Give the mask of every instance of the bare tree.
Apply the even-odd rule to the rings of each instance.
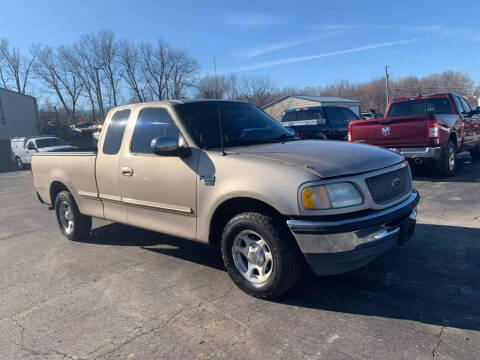
[[[153,98],[161,100],[181,97],[186,89],[193,86],[194,78],[195,74],[198,69],[198,63],[192,58],[188,54],[185,50],[181,50],[175,49],[160,39],[154,47],[148,43],[141,44],[142,67],[142,71],[147,87]]]
[[[58,71],[59,66],[55,55],[53,49],[47,46],[44,46],[38,50],[38,54],[36,63],[34,68],[36,74],[47,86],[50,89],[57,95],[59,101],[63,107],[66,113],[67,123],[70,116],[70,110],[63,92],[59,74]]]
[[[250,103],[258,107],[262,107],[272,100],[272,96],[276,90],[275,86],[271,80],[267,77],[261,77],[248,76],[240,78],[238,82],[236,89],[239,99]]]
[[[122,77],[127,83],[138,102],[145,102],[144,86],[145,87],[144,81],[142,81],[142,66],[140,54],[138,48],[135,44],[125,39],[119,42],[118,51],[118,61],[121,71]]]
[[[103,30],[96,33],[90,34],[85,37],[87,43],[92,57],[94,57],[94,63],[98,64],[98,69],[101,69],[105,76],[105,79],[108,85],[111,95],[113,106],[118,106],[117,96],[118,98],[118,81],[120,77],[118,70],[118,62],[117,60],[118,46],[115,40],[115,34],[111,31]]]
[[[101,121],[104,121],[105,115],[104,103],[102,93],[101,73],[100,72],[104,65],[99,57],[95,56],[96,44],[95,34],[82,35],[79,41],[75,46],[75,50],[77,57],[78,72],[84,78],[84,83],[88,83],[92,92],[95,94],[100,115]]]
[[[232,86],[230,79],[224,76],[220,75],[206,75],[201,78],[198,82],[196,89],[196,97],[206,99],[224,99],[229,97]]]
[[[35,48],[31,47],[29,56],[25,56],[21,54],[19,49],[15,46],[10,44],[9,40],[3,37],[0,41],[0,76],[2,84],[5,88],[9,88],[8,84],[10,80],[14,82],[13,88],[20,94],[25,94],[27,89],[28,80],[31,74],[31,69],[36,57]]]

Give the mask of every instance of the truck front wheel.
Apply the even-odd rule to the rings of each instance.
[[[260,298],[275,298],[287,292],[297,283],[303,270],[304,260],[299,248],[286,226],[277,217],[255,212],[246,212],[237,215],[228,222],[223,232],[221,243],[223,261],[227,271],[235,284],[243,291],[250,295]]]
[[[66,191],[62,191],[57,196],[55,202],[55,208],[58,225],[63,235],[71,240],[80,241],[88,237],[92,226],[92,221],[91,217],[83,215],[79,212],[76,202],[70,192]]]
[[[15,159],[16,165],[18,170],[24,170],[24,165],[21,160],[20,157],[17,156]]]

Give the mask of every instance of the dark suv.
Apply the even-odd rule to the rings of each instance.
[[[344,107],[330,106],[317,106],[313,107],[306,107],[286,110],[282,115],[281,121],[284,126],[294,131],[296,136],[303,138],[316,139],[347,140],[348,124],[354,120],[359,120],[358,116],[349,109]]]

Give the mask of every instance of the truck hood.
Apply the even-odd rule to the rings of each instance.
[[[304,168],[315,173],[322,178],[329,178],[357,174],[381,169],[394,165],[403,161],[403,157],[391,151],[367,145],[350,143],[339,141],[307,140],[293,141],[283,143],[267,144],[244,147],[230,148],[228,152],[247,156],[268,158],[277,161]]]
[[[77,147],[69,145],[63,145],[61,146],[56,146],[39,148],[39,152],[56,152],[72,150],[77,149]]]

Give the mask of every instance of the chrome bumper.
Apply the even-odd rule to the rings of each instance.
[[[420,197],[415,190],[407,200],[388,209],[364,216],[352,219],[326,222],[322,221],[288,220],[287,223],[307,261],[317,275],[332,275],[347,272],[364,266],[390,249],[397,244],[401,244],[409,239],[413,233],[417,214],[416,209]]]
[[[441,156],[441,151],[442,151],[441,147],[413,147],[409,148],[387,148],[390,150],[402,155],[406,158],[412,158],[433,159],[439,159]]]

